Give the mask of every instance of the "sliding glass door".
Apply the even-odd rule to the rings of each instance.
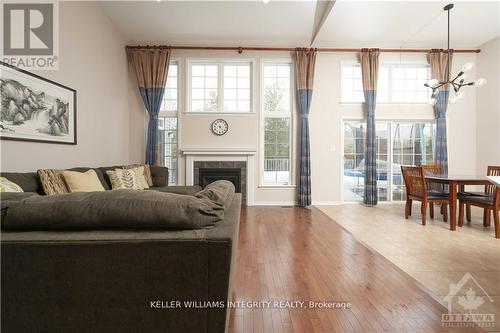
[[[396,201],[403,200],[405,196],[404,187],[400,169],[401,165],[421,165],[432,164],[435,132],[435,125],[428,122],[395,122],[382,121],[376,123],[377,159],[377,184],[379,201]],[[344,201],[362,201],[364,189],[364,178],[365,128],[365,123],[360,121],[345,121],[344,126],[344,168],[343,175]]]

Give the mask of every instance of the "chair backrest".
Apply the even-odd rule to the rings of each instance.
[[[442,175],[442,169],[440,165],[422,165],[424,176],[431,175]],[[440,184],[435,182],[428,182],[427,185],[427,190],[444,191],[445,189],[444,184]]]
[[[490,176],[500,176],[500,166],[488,166],[487,171],[487,175]],[[495,185],[491,184],[492,185],[486,185],[485,188],[485,192],[489,194],[494,194],[496,190],[497,192],[497,188]]]
[[[420,166],[423,168],[424,175],[440,175],[442,174],[442,170],[441,166],[437,165],[424,165]]]
[[[423,167],[419,166],[401,166],[401,169],[406,188],[407,196],[411,196],[418,197],[422,198],[427,196],[427,188],[425,179],[424,175],[424,171]]]

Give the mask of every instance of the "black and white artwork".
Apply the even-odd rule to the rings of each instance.
[[[67,144],[76,144],[76,91],[60,84],[28,72],[0,62],[0,138],[9,140],[32,141]]]

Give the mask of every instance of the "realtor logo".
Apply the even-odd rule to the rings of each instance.
[[[495,327],[495,313],[484,313],[488,311],[482,311],[485,307],[486,303],[491,303],[494,301],[470,273],[466,273],[459,282],[450,284],[448,295],[443,299],[447,304],[448,313],[442,315],[442,326],[447,327],[470,327],[475,325],[481,327]]]
[[[3,32],[2,36],[3,38],[2,48],[3,61],[14,66],[26,69],[56,69],[57,61],[57,44],[58,40],[57,27],[57,16],[58,12],[57,3],[48,1],[31,3],[18,1],[14,3],[7,2],[2,4]]]

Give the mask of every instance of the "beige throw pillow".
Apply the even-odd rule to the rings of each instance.
[[[62,173],[67,186],[70,192],[84,192],[105,191],[95,171],[93,170],[89,170],[85,172],[67,171],[63,171]]]
[[[112,186],[112,190],[123,189],[127,189],[140,190],[144,189],[138,182],[136,176],[136,172],[132,169],[117,169],[106,171],[106,172],[109,177]]]

